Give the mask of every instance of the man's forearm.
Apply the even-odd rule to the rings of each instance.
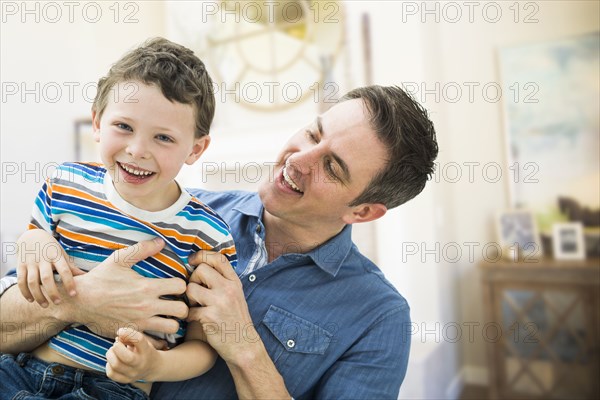
[[[237,394],[240,399],[290,399],[292,397],[287,390],[283,379],[273,363],[261,341],[259,341],[253,344],[252,349],[244,354],[238,354],[235,361],[227,361],[231,373],[235,383]]]
[[[38,303],[29,303],[21,294],[16,284],[5,291],[0,298],[0,352],[14,354],[25,351],[31,351],[57,333],[70,323],[61,320],[57,317],[58,313],[58,306],[51,304],[46,308],[42,308]]]

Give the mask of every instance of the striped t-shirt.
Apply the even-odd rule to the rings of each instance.
[[[179,198],[173,205],[162,211],[152,212],[140,209],[123,200],[115,189],[110,176],[104,167],[98,164],[64,163],[57,168],[52,178],[45,182],[36,199],[29,229],[39,228],[51,232],[77,267],[89,271],[117,250],[134,244],[139,241],[160,237],[165,241],[166,245],[160,253],[137,263],[132,268],[143,276],[155,278],[166,278],[175,277],[187,280],[194,268],[188,264],[188,257],[199,250],[217,251],[225,255],[235,269],[237,262],[237,257],[232,237],[228,226],[214,211],[183,189]],[[106,338],[94,333],[82,325],[64,330],[50,340],[50,347],[72,360],[93,369],[105,372],[106,353],[113,343],[115,338]],[[185,335],[185,322],[181,320],[178,334],[162,336],[172,344]]]

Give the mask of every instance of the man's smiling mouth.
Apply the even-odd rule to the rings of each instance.
[[[298,187],[288,174],[287,171],[287,166],[284,166],[283,171],[283,182],[293,190],[298,193],[303,194],[303,193]]]

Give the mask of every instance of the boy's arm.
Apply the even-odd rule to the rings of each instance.
[[[119,326],[132,324],[142,330],[151,330],[174,334],[179,327],[176,320],[156,316],[166,315],[184,319],[187,314],[187,307],[182,301],[172,301],[160,299],[163,295],[181,295],[185,290],[185,281],[178,279],[159,279],[145,278],[129,268],[139,261],[157,253],[164,247],[164,242],[152,240],[143,242],[117,251],[89,273],[74,277],[78,290],[77,296],[70,297],[59,284],[63,301],[58,305],[50,304],[48,308],[43,308],[36,303],[29,303],[20,293],[16,285],[6,290],[0,298],[0,352],[15,353],[32,350],[73,322],[91,326],[103,336],[113,337]]]
[[[216,360],[216,353],[206,342],[201,339],[203,335],[202,326],[198,323],[193,323],[188,325],[188,331],[185,338],[185,342],[170,350],[163,351],[157,350],[147,341],[147,337],[140,332],[129,328],[120,329],[116,341],[107,354],[107,376],[115,381],[123,383],[130,383],[140,380],[148,382],[171,381],[180,381],[194,378],[207,372],[214,364]],[[181,368],[173,368],[173,366],[181,366]]]

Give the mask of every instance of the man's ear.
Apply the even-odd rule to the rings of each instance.
[[[384,204],[378,203],[366,203],[351,208],[351,209],[347,214],[342,217],[343,221],[347,224],[367,222],[375,220],[380,218],[384,216],[387,212],[387,208]]]
[[[210,135],[205,135],[200,138],[195,138],[192,153],[188,157],[185,162],[186,164],[191,165],[197,161],[203,153],[208,147],[211,141]]]
[[[96,142],[100,142],[100,119],[98,115],[95,110],[92,110],[92,121],[93,133],[93,137]]]

